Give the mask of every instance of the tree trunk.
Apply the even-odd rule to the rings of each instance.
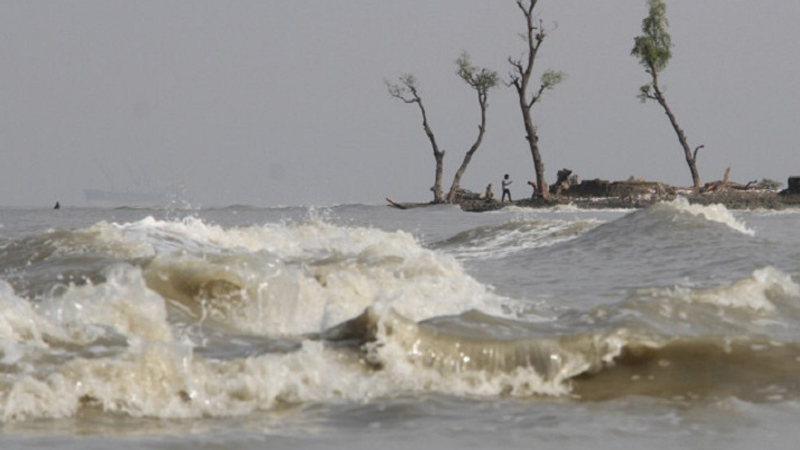
[[[442,189],[443,167],[443,152],[441,153],[435,153],[436,162],[435,177],[435,184],[431,189],[434,195],[434,203],[444,203],[443,193]]]
[[[475,142],[470,149],[465,155],[462,163],[455,175],[447,199],[448,203],[453,203],[456,201],[457,193],[462,178],[474,154],[477,150],[482,142],[485,133],[486,119],[486,112],[487,106],[486,97],[479,92],[479,100],[481,111],[481,123],[479,127],[479,132]]]
[[[525,119],[525,124],[528,140],[536,174],[537,182],[537,192],[539,196],[545,199],[549,199],[549,189],[545,177],[545,168],[540,153],[538,143],[539,140],[536,127],[534,126],[530,117],[530,113],[528,110]]]
[[[657,83],[657,77],[653,76],[653,86],[656,99],[666,112],[671,124],[677,135],[680,143],[684,150],[687,163],[690,169],[694,188],[698,190],[701,186],[701,181],[698,173],[694,156],[683,131],[678,124],[674,115],[668,105],[664,96]]]
[[[549,198],[549,190],[544,176],[545,170],[543,162],[540,153],[538,143],[539,140],[536,127],[531,117],[530,105],[528,102],[525,94],[527,82],[523,77],[522,83],[517,85],[517,87],[526,136],[532,157],[536,176],[536,193],[541,197],[546,199]]]
[[[428,137],[431,144],[433,153],[435,160],[435,180],[434,185],[431,189],[434,196],[434,203],[444,203],[442,188],[443,167],[443,163],[445,152],[440,150],[437,143],[434,135],[428,123],[426,112],[421,100],[418,98],[416,102],[420,108],[423,118],[423,127],[425,132]]]
[[[448,203],[454,203],[456,200],[458,190],[460,186],[460,182],[474,154],[480,145],[484,134],[484,128],[482,125],[480,128],[479,136],[471,148],[465,155],[462,163],[455,175],[447,199]]]
[[[528,89],[539,47],[545,37],[544,29],[540,26],[538,33],[534,21],[533,11],[538,0],[531,0],[527,7],[523,5],[522,1],[518,0],[517,5],[522,11],[526,18],[528,52],[525,68],[520,61],[515,62],[510,60],[518,75],[512,82],[517,91],[526,134],[535,169],[537,183],[536,190],[539,196],[545,199],[549,198],[549,190],[544,175],[544,166],[539,149],[537,129],[531,117],[531,110],[539,96],[534,96],[529,102],[528,97]]]
[[[678,137],[680,143],[684,150],[687,163],[690,169],[694,187],[697,188],[701,188],[701,181],[697,170],[696,163],[686,137],[683,131],[678,124],[674,115],[664,99],[664,97],[659,95],[659,102],[664,109]]]

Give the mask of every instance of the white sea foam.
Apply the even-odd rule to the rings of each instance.
[[[454,258],[423,248],[410,233],[389,232],[368,228],[342,227],[315,220],[296,224],[255,226],[227,229],[195,219],[171,222],[147,219],[136,223],[119,226],[125,239],[146,242],[156,250],[156,256],[143,270],[149,286],[171,299],[204,302],[205,312],[245,332],[264,334],[294,335],[317,332],[353,317],[372,305],[385,302],[415,320],[477,308],[492,313],[501,313],[500,300],[486,287],[469,276]]]
[[[735,217],[726,207],[720,204],[702,205],[690,204],[684,197],[678,197],[674,202],[667,203],[678,210],[686,212],[698,217],[702,216],[707,220],[724,224],[730,228],[744,234],[752,236],[756,233]]]
[[[19,366],[0,379],[0,416],[5,421],[36,417],[70,417],[86,404],[133,416],[168,418],[238,415],[288,402],[324,401],[341,398],[359,401],[400,392],[418,392],[433,387],[450,393],[456,386],[444,376],[414,374],[402,378],[403,363],[389,364],[389,370],[368,370],[359,360],[357,352],[330,350],[322,343],[305,340],[297,351],[227,359],[208,358],[194,353],[195,342],[184,337],[167,314],[170,302],[181,301],[197,311],[197,321],[240,333],[299,336],[320,331],[354,317],[370,306],[394,310],[414,321],[476,309],[501,316],[504,300],[468,275],[454,258],[422,247],[409,233],[329,225],[321,221],[227,229],[198,220],[162,221],[150,218],[130,224],[99,224],[89,228],[85,236],[96,236],[101,248],[118,258],[144,258],[144,267],[120,262],[102,272],[103,283],[61,286],[34,303],[17,296],[9,284],[0,281],[0,317],[1,363]],[[477,375],[464,376],[461,389],[499,393],[509,382],[499,378],[520,378],[519,386],[529,386],[536,372],[522,369],[520,373],[499,375],[483,384],[466,383]],[[545,385],[533,383],[537,392]]]
[[[6,282],[0,282],[0,363],[5,367],[0,382],[0,419],[4,422],[29,418],[71,417],[83,406],[97,406],[107,413],[120,413],[138,417],[179,418],[240,415],[288,402],[318,401],[340,398],[365,399],[381,390],[363,378],[363,368],[354,357],[343,357],[340,353],[327,351],[322,343],[306,341],[300,350],[287,354],[266,354],[262,356],[216,360],[195,355],[192,343],[176,340],[170,328],[163,299],[146,287],[139,269],[121,266],[109,270],[107,283],[98,285],[70,286],[62,297],[42,300],[36,307],[16,296]]]
[[[150,218],[130,224],[100,224],[92,228],[114,255],[138,260],[113,265],[103,272],[104,283],[65,286],[33,303],[18,297],[9,284],[0,283],[0,353],[0,363],[18,368],[0,378],[0,416],[5,421],[36,417],[70,417],[88,404],[108,412],[147,417],[180,418],[239,415],[296,402],[367,401],[376,397],[435,392],[455,395],[490,396],[567,395],[571,378],[615,358],[627,340],[616,333],[577,336],[572,344],[555,335],[529,342],[475,342],[438,336],[434,330],[420,331],[419,321],[434,317],[460,314],[473,308],[499,317],[510,302],[469,276],[455,258],[423,247],[409,233],[340,226],[316,220],[299,223],[225,228],[196,219],[161,221]],[[656,294],[685,302],[774,311],[778,296],[800,296],[800,287],[777,269],[765,268],[736,283],[711,290],[662,290]],[[185,334],[167,313],[176,302],[198,323],[230,333],[296,337],[299,348],[289,352],[213,357]],[[304,338],[355,317],[370,308],[380,313],[376,340],[366,346],[367,355]],[[547,231],[552,235],[581,233],[568,229],[576,223],[566,222]],[[470,366],[479,356],[491,359],[489,366]]]
[[[129,340],[146,341],[173,341],[172,332],[167,321],[167,314],[164,299],[148,288],[145,283],[139,268],[122,264],[108,267],[105,271],[106,282],[95,285],[69,286],[61,296],[42,300],[37,306],[37,312],[51,323],[53,329],[58,325],[61,332],[52,337],[74,344],[87,344],[111,330]]]
[[[42,335],[46,327],[36,314],[30,302],[17,296],[12,287],[6,282],[0,279],[0,340],[5,343],[27,343],[35,345],[43,345]]]
[[[364,364],[355,352],[331,350],[321,342],[305,341],[297,351],[231,359],[208,359],[195,354],[192,347],[175,342],[142,341],[134,343],[121,353],[101,358],[76,358],[48,370],[7,376],[0,384],[0,415],[4,422],[29,418],[70,417],[86,406],[99,407],[106,413],[119,413],[135,417],[186,418],[234,416],[274,408],[281,404],[344,400],[363,402],[379,397],[436,391],[450,394],[494,396],[504,394],[523,396],[535,394],[562,395],[569,391],[561,376],[546,379],[530,366],[500,373],[487,371],[440,372],[417,364],[409,357],[406,336],[383,338],[373,346],[373,363],[380,363],[381,368],[371,368]]]
[[[106,283],[64,287],[56,299],[46,299],[37,306],[45,319],[62,324],[61,340],[84,333],[89,340],[94,331],[87,327],[78,330],[74,324],[87,323],[105,326],[129,338],[152,340],[168,340],[163,310],[165,301],[179,301],[199,319],[209,319],[229,330],[266,335],[299,335],[318,332],[358,315],[366,308],[378,304],[387,304],[414,320],[478,309],[493,314],[502,314],[503,299],[468,275],[453,257],[423,248],[410,233],[384,231],[368,228],[336,226],[317,220],[299,223],[227,228],[208,224],[195,217],[170,222],[147,218],[140,221],[126,224],[100,223],[74,234],[72,246],[94,245],[93,251],[104,251],[116,258],[130,258],[132,262],[105,271]],[[29,303],[14,296],[10,286],[6,286],[7,297],[26,307]],[[12,308],[6,308],[7,316],[0,319],[10,321]],[[157,317],[155,324],[140,317]],[[134,264],[144,264],[140,270]]]
[[[655,297],[666,296],[672,299],[690,303],[707,304],[730,308],[743,308],[770,313],[776,310],[775,302],[787,298],[800,298],[800,285],[794,282],[790,276],[773,267],[767,267],[754,271],[751,277],[742,279],[733,283],[710,289],[692,289],[684,287],[677,287],[669,289],[656,289],[641,292],[648,293]]]

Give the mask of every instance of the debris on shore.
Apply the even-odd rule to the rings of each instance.
[[[539,208],[547,208],[566,205],[584,209],[634,209],[647,207],[659,202],[673,201],[680,196],[693,204],[720,204],[731,210],[747,210],[760,209],[779,210],[787,208],[800,207],[800,177],[790,177],[787,188],[781,191],[776,187],[780,184],[767,180],[756,182],[750,182],[744,185],[727,181],[727,176],[721,181],[708,183],[701,189],[675,187],[663,183],[632,179],[625,181],[610,181],[598,179],[578,181],[575,177],[570,178],[571,171],[565,169],[559,172],[559,181],[550,188],[551,195],[549,199],[533,196],[526,199],[509,202],[502,202],[492,195],[489,188],[483,195],[464,189],[459,190],[455,203],[464,211],[477,212],[497,210],[512,205],[520,207]],[[390,206],[402,209],[429,206],[434,203],[400,203],[387,199]]]

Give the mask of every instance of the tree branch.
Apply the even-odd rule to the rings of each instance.
[[[704,145],[700,145],[694,149],[693,156],[693,160],[696,162],[699,150],[704,148]]]

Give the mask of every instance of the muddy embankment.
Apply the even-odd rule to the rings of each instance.
[[[700,189],[674,187],[663,183],[634,180],[611,182],[603,180],[587,180],[572,184],[565,183],[560,186],[551,186],[551,195],[549,199],[534,196],[512,202],[501,202],[495,197],[463,191],[457,202],[463,210],[478,212],[500,209],[512,204],[520,207],[545,208],[561,205],[570,205],[580,208],[592,209],[613,208],[643,208],[662,201],[672,201],[681,196],[693,204],[720,204],[731,210],[756,209],[766,209],[775,210],[800,207],[800,177],[791,177],[789,181],[788,188],[784,190],[773,189],[760,183],[750,183],[746,185],[724,182],[709,183]]]

